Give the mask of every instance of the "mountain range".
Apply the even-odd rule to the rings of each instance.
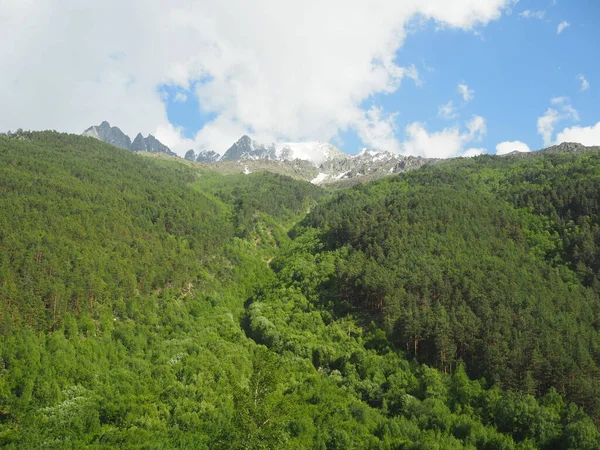
[[[76,448],[247,449],[307,449],[598,450],[600,441],[600,149],[567,143],[534,153],[434,161],[417,170],[353,187],[343,183],[330,190],[282,174],[317,177],[326,170],[343,173],[357,160],[392,165],[385,153],[365,150],[352,158],[329,153],[319,167],[305,159],[281,160],[285,145],[274,144],[276,160],[252,159],[197,163],[147,150],[135,153],[92,138],[51,131],[31,131],[0,134],[0,449]],[[249,150],[260,156],[260,145],[244,139],[232,153]],[[131,149],[139,147],[115,132],[112,140]]]
[[[110,125],[107,121],[103,121],[99,126],[92,126],[85,130],[81,135],[92,137],[120,148],[131,151],[136,152],[164,153],[171,156],[178,157],[178,155],[170,150],[167,146],[163,144],[152,135],[144,137],[140,132],[132,142],[129,136],[124,133],[118,127]]]
[[[191,149],[186,152],[184,159],[191,162],[206,164],[214,171],[225,173],[251,173],[255,171],[269,171],[283,174],[319,185],[364,182],[420,168],[426,164],[437,163],[439,159],[402,155],[386,151],[377,151],[365,148],[356,155],[346,154],[331,144],[314,141],[304,142],[284,142],[264,144],[244,135],[222,154],[209,150],[203,150],[198,153]],[[135,152],[164,154],[174,157],[179,156],[152,135],[144,137],[140,132],[133,141],[118,128],[105,121],[98,126],[93,126],[82,132],[83,136],[89,136],[123,149]],[[577,143],[563,143],[539,151],[548,153],[567,152],[584,152],[598,149],[598,147],[586,147]],[[516,156],[525,157],[530,154],[516,151],[503,156]]]
[[[317,184],[325,184],[360,178],[365,181],[418,168],[435,160],[426,158],[400,155],[385,151],[375,151],[364,148],[358,155],[348,155],[331,144],[314,141],[310,142],[288,142],[264,144],[244,135],[222,154],[209,150],[204,150],[197,153],[191,149],[186,152],[184,159],[193,162],[209,164],[217,171],[249,173],[260,170],[280,172]],[[140,132],[133,141],[121,130],[105,121],[98,126],[93,126],[85,130],[81,135],[89,136],[123,149],[135,152],[161,153],[175,157],[179,157],[152,135],[145,138]]]

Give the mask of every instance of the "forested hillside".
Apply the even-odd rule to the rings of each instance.
[[[391,344],[417,360],[451,373],[459,360],[465,363],[471,377],[483,377],[501,387],[539,395],[553,387],[586,408],[595,417],[600,417],[600,334],[599,270],[600,228],[600,154],[593,153],[582,155],[554,154],[522,159],[480,158],[452,162],[350,191],[315,209],[302,225],[318,230],[318,242],[335,260],[336,270],[318,299],[340,316],[352,310],[374,319],[385,332]],[[295,233],[305,233],[301,226]]]
[[[600,277],[600,154],[561,154],[514,158],[481,157],[449,162],[333,194],[304,182],[268,173],[223,176],[177,162],[142,157],[89,138],[49,132],[0,136],[0,445],[4,448],[399,449],[599,449]]]

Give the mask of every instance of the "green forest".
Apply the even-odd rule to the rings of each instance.
[[[23,132],[0,136],[0,447],[8,449],[215,449],[598,450],[600,444],[600,152],[538,153],[525,156],[482,156],[441,161],[418,170],[343,189],[329,190],[273,173],[223,175],[184,161],[138,155],[90,138],[53,132]]]

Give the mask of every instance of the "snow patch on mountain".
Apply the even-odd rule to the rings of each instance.
[[[310,141],[308,142],[284,142],[274,144],[276,149],[276,154],[280,160],[289,160],[298,159],[307,160],[311,162],[317,167],[332,158],[339,158],[340,154],[349,157],[334,146],[330,144],[316,141]]]
[[[326,180],[329,176],[328,174],[320,172],[315,178],[311,180],[311,183],[317,185],[321,183]]]

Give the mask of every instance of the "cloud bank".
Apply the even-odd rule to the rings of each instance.
[[[528,145],[520,141],[504,141],[506,142],[499,143],[496,147],[496,155],[502,155],[514,152],[514,151],[521,152],[530,152],[531,150]]]
[[[542,136],[544,145],[549,146],[553,144],[553,139],[552,139],[556,125],[560,122],[565,120],[578,121],[579,119],[579,114],[571,105],[568,97],[557,97],[550,100],[554,107],[550,107],[537,121],[537,132]]]
[[[376,144],[400,151],[412,148],[424,152],[422,144],[410,145],[400,142],[394,134],[393,111],[386,112],[361,105],[375,94],[395,92],[405,80],[419,84],[419,73],[410,61],[400,66],[396,57],[406,38],[406,26],[414,18],[434,21],[443,27],[471,30],[497,19],[515,0],[409,0],[396,2],[343,0],[293,2],[281,0],[229,1],[143,0],[110,0],[85,4],[75,0],[6,0],[0,3],[0,27],[11,42],[0,47],[0,97],[9,108],[0,108],[0,129],[53,129],[79,133],[88,126],[107,119],[132,136],[139,131],[151,132],[182,155],[187,148],[224,150],[243,133],[250,133],[259,140],[332,140],[341,130],[354,129],[367,145]],[[183,139],[180,130],[169,122],[159,88],[165,84],[180,88],[179,102],[195,95],[203,111],[215,117],[191,139]],[[423,141],[418,124],[408,128],[409,142]],[[432,139],[456,132],[445,130],[427,135]]]
[[[556,145],[565,142],[575,142],[580,143],[586,146],[600,146],[600,121],[593,126],[585,127],[576,126],[564,129],[562,132],[558,133],[556,140]]]

